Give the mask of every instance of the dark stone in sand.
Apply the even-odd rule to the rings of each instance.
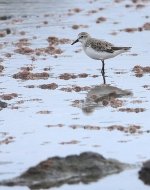
[[[0,71],[1,73],[4,69],[4,66],[0,65]]]
[[[60,186],[66,183],[69,184],[73,184],[81,182],[86,183],[92,182],[111,174],[118,173],[129,167],[129,165],[128,164],[120,163],[119,161],[105,158],[101,155],[96,153],[90,152],[85,152],[78,155],[73,155],[65,157],[56,157],[48,158],[47,160],[40,163],[36,166],[30,168],[20,176],[10,180],[5,180],[0,182],[0,185],[11,186],[19,185],[20,186],[27,186],[31,189],[39,189],[48,188],[56,186]]]
[[[7,103],[2,101],[0,101],[0,110],[7,107]]]
[[[140,171],[139,172],[139,177],[145,184],[150,185],[150,160],[149,160],[145,162],[142,167]]]
[[[0,20],[7,20],[12,18],[12,16],[7,16],[3,15],[5,16],[0,16]]]

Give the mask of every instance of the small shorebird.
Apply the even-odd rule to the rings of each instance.
[[[132,47],[121,47],[115,46],[112,44],[103,40],[96,39],[91,37],[88,33],[84,32],[82,32],[78,34],[78,38],[70,45],[72,45],[78,42],[81,42],[84,51],[90,58],[98,60],[101,60],[102,64],[102,67],[101,72],[103,76],[105,72],[104,69],[105,64],[104,61],[106,59],[112,58],[116,56],[129,50]]]

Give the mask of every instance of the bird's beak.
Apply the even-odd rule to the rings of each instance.
[[[79,39],[75,40],[71,45],[73,45],[78,42],[79,42]]]

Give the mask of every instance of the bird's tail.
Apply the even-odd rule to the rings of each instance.
[[[122,49],[126,50],[126,51],[131,49],[131,47],[122,47]]]

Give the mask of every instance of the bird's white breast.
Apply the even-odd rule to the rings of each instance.
[[[83,48],[85,52],[90,58],[98,60],[103,60],[111,58],[116,56],[121,53],[123,52],[117,51],[113,53],[111,53],[104,51],[97,51],[92,48],[88,47],[84,47],[83,45]]]

